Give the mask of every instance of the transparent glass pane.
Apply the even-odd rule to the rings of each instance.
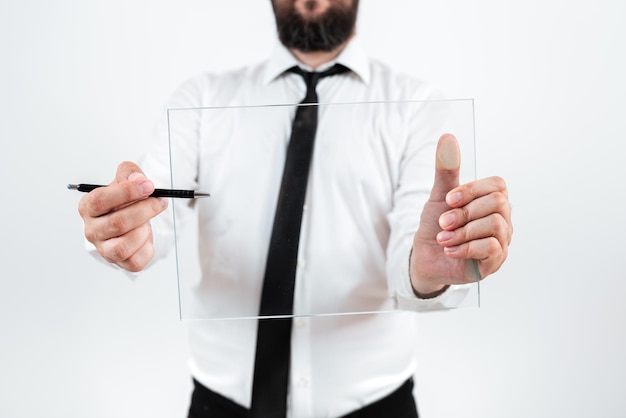
[[[313,105],[318,109],[318,124],[305,201],[299,242],[293,310],[293,316],[329,315],[393,311],[399,309],[424,310],[479,306],[479,282],[471,283],[435,302],[414,301],[406,291],[406,274],[412,239],[419,223],[419,215],[432,187],[437,139],[444,133],[453,133],[458,139],[462,156],[460,183],[475,180],[474,109],[472,100],[442,100],[434,101],[372,102]],[[177,238],[176,247],[180,313],[182,319],[258,318],[267,254],[292,124],[298,105],[273,105],[269,106],[221,107],[168,110],[171,172],[171,188],[211,193],[211,197],[200,199],[174,199],[174,222]]]

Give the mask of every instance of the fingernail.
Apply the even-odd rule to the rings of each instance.
[[[133,172],[128,176],[128,180],[131,181],[138,182],[137,186],[139,193],[143,195],[152,193],[154,190],[154,186],[151,181],[148,180],[142,173],[138,172]]]
[[[437,240],[440,242],[446,242],[450,240],[454,237],[454,232],[450,231],[441,231],[437,236]]]
[[[138,172],[133,172],[128,176],[128,180],[130,181],[134,181],[136,179],[145,178],[145,177],[142,173]]]
[[[446,202],[449,206],[453,206],[461,202],[462,198],[463,197],[461,192],[454,192],[452,193],[448,193],[446,197]]]
[[[440,217],[439,222],[440,226],[445,229],[446,228],[452,225],[456,221],[456,217],[454,213],[445,213]]]
[[[458,168],[460,163],[460,154],[456,139],[452,135],[448,135],[441,138],[437,152],[438,166],[445,170],[454,170]]]
[[[169,199],[160,197],[162,198],[158,198],[158,199],[160,203],[163,208],[167,208],[169,203]]]
[[[151,181],[147,180],[138,185],[138,188],[141,194],[150,194],[154,191],[154,187]]]

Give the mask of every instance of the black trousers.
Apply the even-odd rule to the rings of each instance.
[[[399,388],[391,394],[384,398],[349,414],[345,415],[342,418],[418,418],[418,414],[414,398],[412,393],[413,389],[413,382],[410,378]],[[242,406],[214,392],[202,385],[194,379],[194,386],[188,418],[247,418],[248,414],[248,410]]]

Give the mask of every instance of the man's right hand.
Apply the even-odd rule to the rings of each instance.
[[[147,197],[154,191],[154,184],[147,179],[140,168],[132,162],[124,162],[118,167],[114,181],[108,186],[95,189],[80,200],[78,210],[84,222],[84,230],[86,239],[94,245],[101,256],[109,262],[115,264],[128,271],[135,272],[142,270],[152,258],[154,253],[152,229],[150,223],[151,219],[166,209],[168,205],[168,200],[164,198],[151,198]]]

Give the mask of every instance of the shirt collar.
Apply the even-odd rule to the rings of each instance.
[[[336,63],[340,63],[348,68],[360,78],[363,83],[369,84],[370,78],[370,71],[369,62],[362,46],[357,37],[354,37],[336,59],[319,68],[320,72],[328,68]],[[267,62],[263,79],[264,83],[268,84],[277,78],[290,68],[294,66],[299,66],[306,70],[311,70],[298,61],[289,51],[289,50],[279,42],[275,47]]]

